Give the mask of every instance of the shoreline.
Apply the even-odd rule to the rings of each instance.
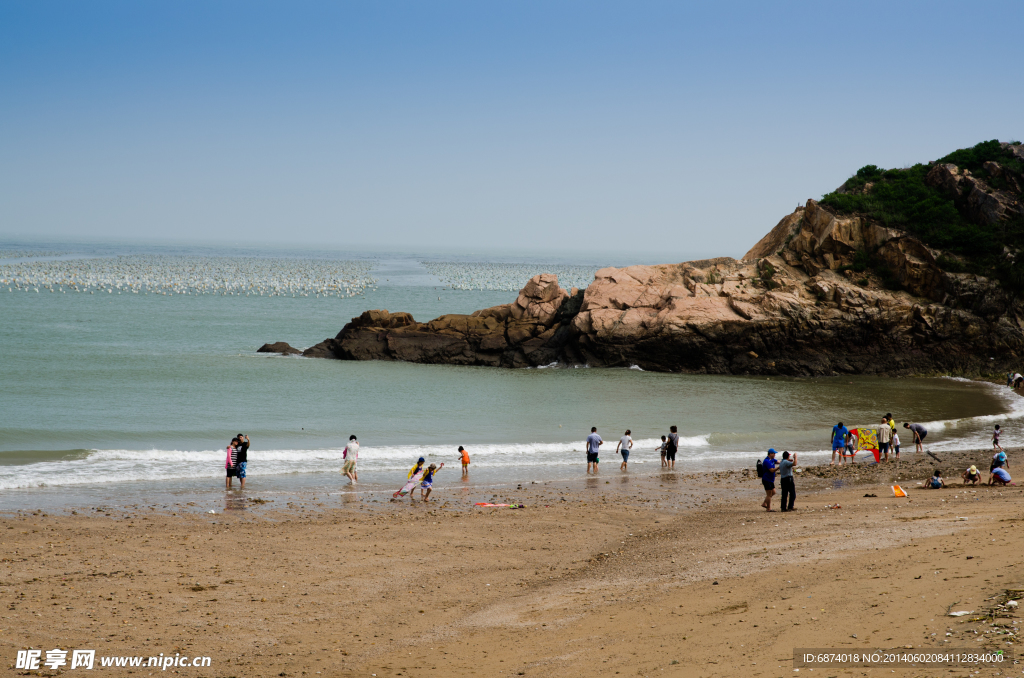
[[[387,477],[390,482],[361,482],[353,486],[336,471],[315,474],[320,482],[316,487],[263,487],[251,481],[244,492],[235,485],[231,492],[201,478],[186,484],[173,480],[161,482],[173,486],[161,490],[156,483],[140,482],[137,488],[113,483],[96,486],[64,486],[10,489],[0,492],[0,516],[12,516],[37,511],[69,516],[80,511],[135,511],[157,507],[166,512],[219,514],[309,503],[321,507],[333,508],[357,505],[378,510],[391,503],[391,495],[404,482],[402,471],[374,474]],[[707,480],[755,481],[753,463],[746,467],[696,471],[686,470],[687,460],[681,457],[676,471],[666,471],[658,467],[659,459],[647,460],[639,470],[631,460],[631,470],[623,472],[618,469],[618,457],[603,463],[605,469],[595,476],[582,475],[583,464],[573,465],[574,470],[565,476],[543,480],[521,469],[509,469],[504,476],[516,472],[515,478],[502,482],[495,479],[504,469],[492,470],[483,481],[460,477],[457,465],[452,463],[448,477],[439,475],[440,483],[435,486],[432,502],[444,499],[445,504],[467,511],[478,501],[488,501],[499,495],[511,503],[529,503],[528,497],[536,493],[561,488],[579,491],[602,488],[618,494],[631,483],[694,483],[701,488]],[[903,451],[900,461],[875,463],[869,452],[860,454],[861,461],[834,467],[827,463],[802,464],[795,478],[816,488],[827,481],[851,482],[862,475],[873,482],[898,482],[908,474],[939,466],[946,477],[949,469],[960,468],[955,479],[969,465],[976,464],[986,477],[991,452],[975,449],[934,452],[938,460],[926,454]],[[655,500],[667,509],[682,510],[693,506],[689,500],[675,500],[667,490]],[[8,508],[4,505],[31,505],[32,509]],[[1021,449],[1007,447],[1007,453]]]
[[[440,497],[437,503],[319,506],[310,500],[289,507],[271,504],[232,514],[170,514],[155,510],[113,510],[102,516],[22,514],[0,516],[5,551],[2,578],[7,607],[1,641],[12,660],[17,648],[95,648],[99,653],[137,655],[185,653],[213,657],[212,676],[371,675],[383,676],[575,675],[770,676],[791,672],[793,647],[958,647],[1010,649],[1016,640],[988,621],[976,621],[988,598],[1024,586],[1015,542],[1024,511],[1024,487],[949,489],[924,492],[906,484],[911,500],[894,500],[886,483],[855,467],[833,477],[797,478],[797,513],[766,513],[756,505],[763,496],[758,482],[736,473],[626,479],[602,476],[583,488],[528,486],[523,510],[474,508]],[[949,619],[940,612],[955,601],[978,614]],[[922,463],[901,465],[923,480],[932,466]],[[1011,470],[1024,461],[1024,450],[1009,451]],[[682,508],[665,505],[669,495],[691,500]],[[826,675],[862,675],[860,669],[837,669]]]

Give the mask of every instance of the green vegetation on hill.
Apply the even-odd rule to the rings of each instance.
[[[951,197],[925,183],[925,178],[933,165],[918,164],[904,169],[882,169],[874,165],[864,166],[843,185],[842,192],[827,193],[819,203],[837,214],[865,216],[888,227],[902,229],[919,238],[930,247],[944,250],[958,256],[940,258],[940,265],[949,270],[995,274],[1016,289],[1024,288],[1024,261],[1011,265],[1001,256],[1004,245],[1016,250],[1024,247],[1024,220],[1019,219],[993,225],[974,223]],[[1024,175],[1024,164],[1001,146],[997,140],[981,142],[972,148],[956,150],[935,162],[954,164],[981,178],[995,190],[1011,188],[999,177],[989,177],[982,167],[985,162],[992,161],[1019,175]]]

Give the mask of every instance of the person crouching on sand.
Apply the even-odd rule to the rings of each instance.
[[[980,473],[975,465],[972,465],[962,474],[963,486],[965,486],[969,483],[972,485],[977,485],[980,481]]]
[[[926,489],[939,489],[945,487],[944,481],[941,475],[941,469],[935,469],[933,475],[930,479],[925,485]]]
[[[342,469],[342,473],[349,478],[352,484],[356,483],[358,479],[356,464],[357,464],[360,445],[355,435],[351,435],[348,444],[343,452],[344,463]]]
[[[463,446],[459,445],[458,450],[462,466],[462,476],[468,476],[468,469],[470,462],[470,457],[468,453]]]
[[[431,464],[423,476],[420,484],[421,492],[421,500],[425,502],[429,500],[429,497],[432,490],[432,484],[434,476],[443,468],[444,464],[443,462],[439,468],[436,464]]]
[[[775,458],[776,450],[772,448],[768,450],[766,458],[762,461],[763,469],[763,474],[761,478],[763,486],[766,492],[766,497],[764,501],[761,505],[769,512],[774,512],[771,508],[771,500],[775,493],[775,471],[778,465]]]
[[[1003,486],[1011,484],[1011,476],[1005,468],[1001,467],[997,467],[991,470],[990,480],[988,484],[991,485]]]

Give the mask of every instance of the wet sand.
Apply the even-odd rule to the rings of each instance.
[[[212,667],[167,669],[194,676],[616,676],[776,676],[793,674],[794,647],[1013,648],[1016,613],[978,619],[1024,586],[1019,534],[1024,517],[1024,488],[954,487],[936,491],[917,488],[938,463],[947,477],[974,462],[986,472],[990,451],[928,456],[905,454],[901,465],[809,468],[797,478],[797,513],[767,513],[757,506],[763,496],[758,479],[736,473],[623,476],[616,466],[580,483],[552,482],[495,489],[487,498],[524,502],[526,509],[479,509],[453,488],[438,486],[433,503],[372,502],[356,494],[328,504],[319,497],[284,505],[240,499],[226,514],[172,513],[153,507],[62,515],[27,513],[0,518],[2,546],[0,643],[12,668],[17,649],[95,649],[98,655],[211,655]],[[967,675],[967,669],[896,669],[904,675]],[[889,669],[818,669],[822,676],[866,675]],[[109,675],[149,675],[156,668],[101,669]],[[892,498],[892,476],[910,492],[910,500]],[[1011,474],[1024,463],[1024,452],[1010,451]],[[944,616],[948,605],[974,614],[957,618]]]

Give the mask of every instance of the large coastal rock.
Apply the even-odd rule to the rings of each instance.
[[[598,366],[638,366],[646,370],[773,375],[991,373],[1004,368],[1018,369],[1019,357],[1024,355],[1024,307],[1019,298],[983,276],[946,272],[938,265],[939,254],[904,232],[884,227],[858,216],[837,216],[812,200],[785,217],[740,260],[726,257],[666,265],[600,269],[586,291],[562,290],[554,274],[532,277],[514,302],[464,315],[446,315],[421,324],[405,313],[368,311],[353,319],[335,337],[303,351],[304,356],[356,360],[399,360],[428,363],[522,367],[559,363]],[[928,175],[928,183],[956,198],[978,223],[1004,222],[1024,214],[1012,190],[997,190],[953,165],[936,165]],[[989,162],[985,170],[1011,188],[1020,177]],[[872,266],[863,264],[869,252]]]
[[[590,364],[615,365],[637,364],[644,369],[715,373],[788,374],[978,372],[1013,361],[1024,349],[1020,307],[995,284],[978,276],[944,273],[937,264],[935,254],[913,237],[854,218],[837,217],[810,200],[806,205],[785,218],[740,260],[714,259],[667,266],[643,266],[601,270],[585,293],[581,310],[573,321],[579,354]],[[900,291],[888,290],[876,274],[851,269],[857,252],[872,251],[887,265]]]
[[[334,337],[303,351],[303,356],[358,360],[400,360],[413,362],[516,367],[546,365],[564,358],[572,333],[568,323],[578,309],[583,294],[577,292],[575,301],[558,284],[557,275],[543,274],[531,278],[513,303],[477,311],[470,315],[445,315],[425,323],[418,323],[407,313],[390,313],[385,310],[367,311],[349,323]]]

